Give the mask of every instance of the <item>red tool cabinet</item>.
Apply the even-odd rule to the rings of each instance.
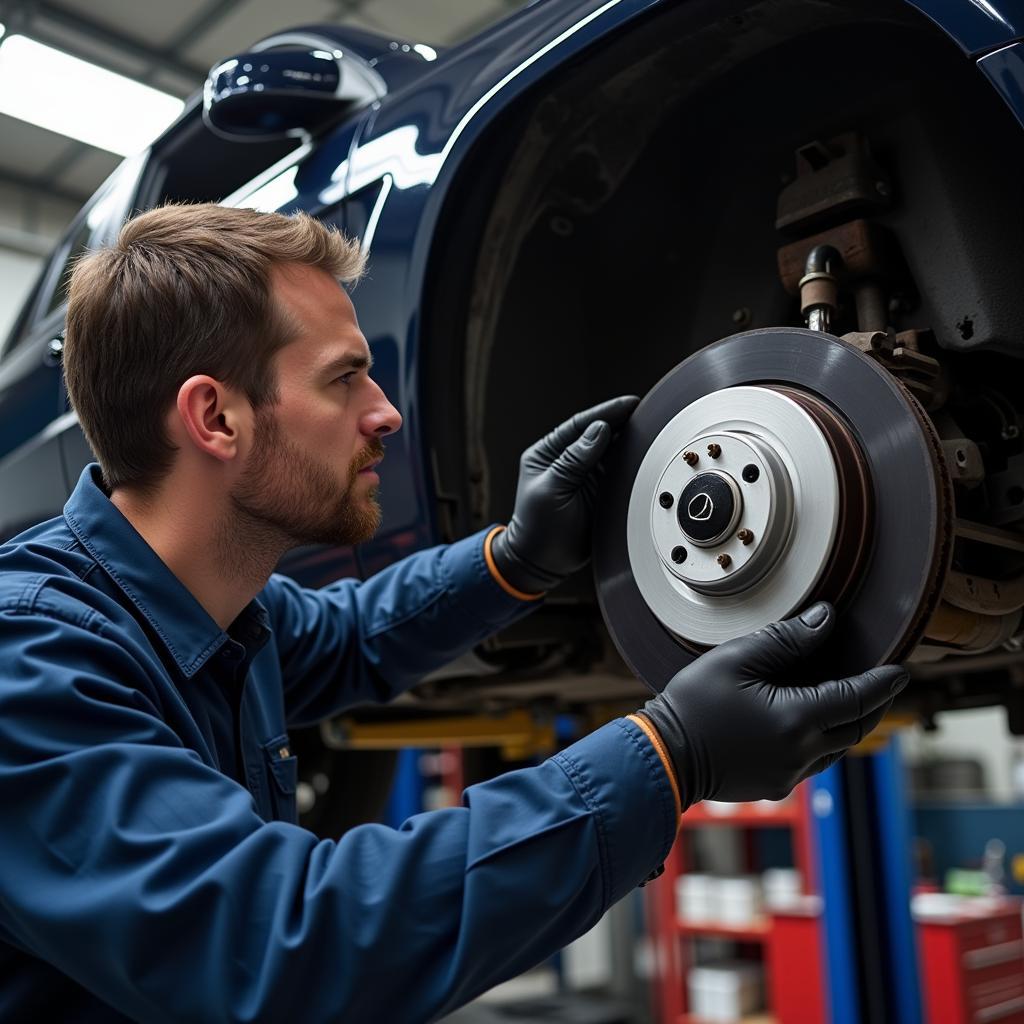
[[[918,918],[917,925],[926,1024],[1024,1024],[1024,940],[1022,934],[1020,901],[1006,899],[1001,901],[987,900],[965,905],[965,911],[938,918]]]

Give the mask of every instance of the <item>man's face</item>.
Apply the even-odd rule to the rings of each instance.
[[[301,266],[276,267],[272,275],[273,297],[299,328],[297,336],[274,356],[279,403],[255,410],[253,439],[243,470],[232,490],[231,499],[237,513],[253,523],[261,523],[289,537],[296,545],[314,543],[349,545],[369,540],[380,526],[381,512],[376,500],[378,475],[369,468],[385,455],[381,438],[400,429],[402,418],[369,375],[370,351],[356,320],[354,308],[343,288],[325,271]]]

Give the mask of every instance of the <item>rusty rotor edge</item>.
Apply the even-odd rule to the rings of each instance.
[[[918,421],[927,440],[933,468],[939,485],[940,510],[936,527],[936,539],[933,562],[927,577],[927,584],[915,619],[894,651],[892,661],[901,662],[908,657],[923,637],[929,621],[940,603],[946,580],[952,567],[955,511],[953,484],[936,429],[921,404],[898,377],[893,378]]]

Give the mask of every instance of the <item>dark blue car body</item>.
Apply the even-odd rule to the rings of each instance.
[[[510,512],[518,451],[566,414],[614,393],[645,390],[691,350],[746,324],[783,323],[793,310],[774,282],[762,289],[742,251],[774,270],[770,236],[744,232],[749,197],[777,191],[781,155],[807,136],[847,127],[828,102],[860,74],[844,103],[849,122],[869,129],[899,105],[884,94],[887,83],[928,110],[930,81],[961,80],[980,109],[978,174],[1006,162],[1019,178],[1024,91],[1024,7],[1021,0],[850,3],[542,0],[433,58],[421,47],[327,25],[298,28],[288,38],[329,41],[365,62],[383,81],[384,96],[351,112],[305,150],[265,148],[215,139],[202,125],[200,96],[147,154],[126,161],[83,210],[49,263],[0,358],[0,535],[58,513],[89,454],[62,389],[60,369],[61,286],[70,256],[111,240],[128,213],[167,199],[226,199],[288,211],[307,210],[362,238],[370,253],[370,272],[352,296],[375,359],[375,377],[404,416],[403,430],[389,441],[381,476],[382,531],[360,550],[301,549],[281,568],[314,587],[343,575],[369,575],[413,550],[458,537]],[[581,576],[500,647],[504,657],[476,664],[477,673],[530,675],[530,665],[574,672],[575,699],[592,700],[586,681],[600,663],[600,623],[587,580]],[[963,355],[983,350],[1013,354],[1022,343],[1004,301],[1019,285],[997,281],[970,338],[953,336],[948,347]],[[706,303],[730,266],[755,297],[711,311]],[[957,320],[952,298],[936,270],[930,321]],[[983,261],[997,262],[1008,235],[984,228]],[[760,136],[759,123],[792,102],[778,129]],[[687,120],[669,124],[667,112],[679,103]],[[502,241],[516,235],[514,269]],[[739,175],[724,199],[716,182]],[[924,278],[930,272],[923,256],[910,261]],[[559,141],[578,138],[573,151],[559,154]],[[924,204],[916,225],[933,216]],[[690,282],[677,297],[671,282]]]

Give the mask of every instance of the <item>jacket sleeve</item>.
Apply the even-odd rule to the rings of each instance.
[[[13,663],[4,667],[0,702],[0,933],[27,952],[50,963],[128,1017],[148,1021],[429,1022],[546,957],[584,931],[665,858],[677,823],[670,786],[652,746],[632,723],[618,719],[534,768],[514,772],[466,790],[461,807],[416,815],[396,830],[373,824],[354,828],[338,842],[319,839],[297,826],[260,820],[245,789],[201,762],[163,722],[143,661],[93,612],[75,620],[51,611],[0,613],[0,630],[18,639]]]
[[[269,614],[283,676],[286,714],[289,726],[311,725],[357,703],[385,702],[403,692],[432,671],[456,659],[497,630],[522,617],[543,602],[519,600],[502,589],[486,566],[483,548],[486,529],[453,544],[438,546],[414,553],[363,582],[347,578],[319,589],[305,588],[284,576],[274,575],[259,597]]]

